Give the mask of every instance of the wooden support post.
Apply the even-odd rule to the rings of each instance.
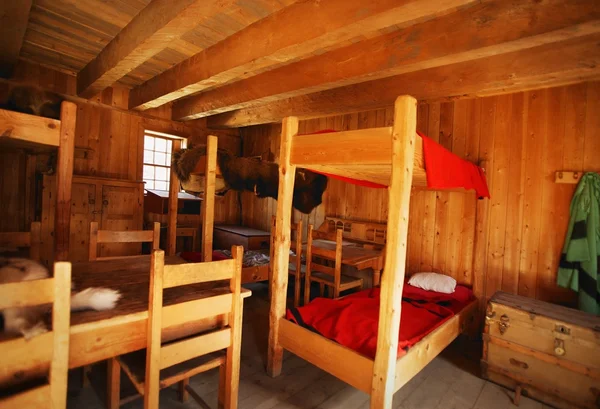
[[[74,146],[77,106],[73,103],[65,101],[61,103],[61,113],[60,118],[61,122],[60,137],[56,170],[57,195],[56,199],[55,222],[55,261],[64,261],[68,260],[69,248],[72,182],[74,155]]]
[[[171,168],[170,182],[169,191],[168,212],[167,237],[167,255],[171,256],[176,253],[176,236],[177,224],[178,202],[178,195],[180,188],[179,180],[173,168]],[[172,152],[174,153],[181,149],[181,140],[175,139],[173,142]]]
[[[298,118],[294,117],[283,118],[279,160],[279,182],[277,206],[277,216],[275,225],[273,268],[271,291],[271,298],[269,322],[269,340],[267,362],[267,371],[270,376],[277,376],[281,373],[283,354],[283,350],[279,343],[279,319],[284,317],[285,313],[288,278],[289,258],[293,192],[296,167],[290,163],[292,138],[298,133]]]
[[[201,205],[202,219],[202,246],[203,262],[212,261],[213,241],[214,213],[216,175],[218,139],[216,136],[208,135],[207,140],[205,178],[205,185],[203,201]]]
[[[473,326],[472,331],[468,331],[473,334],[481,333],[484,315],[486,307],[486,278],[485,273],[487,269],[488,226],[488,215],[489,199],[483,199],[480,200],[476,198],[475,232],[474,241],[473,266],[472,268],[473,274],[473,291],[475,296],[478,300],[478,309]],[[482,161],[479,166],[486,171],[488,163],[487,161]]]
[[[239,385],[241,350],[242,329],[243,301],[241,297],[241,285],[243,254],[243,247],[239,246],[234,246],[230,249],[235,263],[235,273],[230,282],[230,290],[232,294],[232,307],[229,316],[229,325],[231,329],[231,344],[227,349],[225,368],[225,378],[224,387],[224,397],[219,391],[219,396],[224,398],[224,407],[228,409],[237,409],[238,405]]]
[[[400,96],[395,102],[392,138],[392,170],[389,191],[389,210],[387,230],[386,254],[384,272],[381,282],[380,308],[377,346],[374,364],[370,408],[373,409],[391,409],[393,396],[395,389],[395,374],[401,311],[401,300],[405,273],[409,209],[414,159],[416,126],[416,100],[409,96]]]
[[[52,363],[50,369],[49,380],[51,391],[51,401],[48,406],[54,408],[66,408],[69,353],[70,331],[70,315],[71,273],[71,264],[66,262],[59,262],[54,264],[54,297],[52,315],[53,345]]]

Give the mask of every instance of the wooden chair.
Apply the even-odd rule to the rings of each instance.
[[[342,260],[343,230],[338,228],[335,234],[314,230],[312,225],[309,225],[306,255],[306,268],[305,287],[304,304],[308,304],[310,296],[310,283],[314,281],[319,283],[320,287],[320,296],[324,295],[325,286],[332,288],[333,292],[333,298],[338,298],[341,291],[356,288],[362,289],[363,283],[362,278],[357,278],[348,276],[341,274]],[[328,250],[313,246],[313,240],[319,239],[335,241],[335,251]],[[334,260],[334,267],[326,265],[326,260]],[[317,258],[313,260],[313,256],[317,256]]]
[[[153,223],[153,230],[138,230],[124,231],[98,230],[98,222],[91,222],[90,228],[89,251],[89,260],[103,260],[126,257],[129,256],[105,257],[98,257],[97,252],[98,244],[107,243],[138,243],[151,242],[153,250],[159,250],[160,234],[160,223],[156,222]]]
[[[152,252],[150,283],[147,349],[116,358],[113,364],[121,367],[131,380],[140,394],[144,396],[144,409],[155,409],[159,407],[159,390],[179,383],[181,400],[185,401],[189,393],[202,407],[208,407],[204,401],[189,385],[189,378],[195,375],[218,367],[220,371],[219,400],[225,409],[237,409],[240,364],[242,317],[241,281],[243,250],[242,246],[234,246],[232,250],[233,259],[212,262],[164,265],[164,252],[159,250]],[[162,329],[184,324],[189,321],[219,316],[223,314],[230,314],[227,325],[213,331],[171,342],[161,344],[161,335]],[[229,280],[229,289],[223,288],[207,291],[208,297],[167,306],[163,306],[163,289],[199,283],[205,283],[223,280]],[[118,396],[118,390],[113,390],[113,396]],[[119,384],[108,387],[118,388]]]
[[[66,408],[70,327],[71,264],[66,262],[59,262],[54,264],[54,278],[2,284],[0,286],[0,310],[13,307],[32,307],[52,303],[52,331],[46,332],[26,340],[22,337],[8,339],[0,343],[2,354],[0,366],[0,383],[11,387],[25,379],[29,380],[40,376],[49,365],[48,379],[41,384],[0,399],[0,407],[4,409],[39,408],[50,408],[57,409]],[[24,385],[15,385],[22,390]]]
[[[29,248],[29,258],[40,262],[41,234],[41,222],[34,222],[30,224],[32,229],[28,232],[0,232],[0,248],[22,248],[24,247]]]

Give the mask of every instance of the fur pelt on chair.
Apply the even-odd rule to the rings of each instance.
[[[278,193],[279,172],[277,164],[252,158],[238,157],[225,150],[219,149],[217,153],[217,164],[228,188],[237,191],[254,191],[259,198],[270,197],[277,199]],[[328,180],[326,176],[301,168],[297,168],[295,177],[293,201],[293,207],[303,213],[308,214],[322,202],[322,196],[327,187]],[[201,157],[206,155],[206,146],[197,146],[175,152],[173,156],[172,166],[180,181],[187,182]]]

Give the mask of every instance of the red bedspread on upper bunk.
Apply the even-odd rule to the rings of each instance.
[[[340,299],[317,298],[304,307],[288,309],[287,314],[287,319],[312,330],[368,357],[374,358],[377,344],[377,335],[379,316],[379,288],[374,288],[356,293]],[[471,290],[462,286],[457,286],[454,294],[445,294],[427,291],[405,284],[403,293],[401,321],[399,337],[398,352],[399,357],[405,354],[409,348],[461,310],[473,299]]]
[[[432,189],[448,189],[463,188],[467,190],[474,190],[479,198],[489,198],[490,196],[485,176],[483,170],[478,166],[468,161],[461,158],[448,150],[430,138],[419,132],[416,133],[423,139],[423,153],[428,187]],[[315,171],[329,177],[353,184],[374,188],[384,188],[387,186],[367,181],[354,179],[327,173]],[[314,134],[335,132],[337,131],[328,129],[316,132]]]

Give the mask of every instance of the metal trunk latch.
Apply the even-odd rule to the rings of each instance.
[[[505,314],[504,314],[500,317],[499,326],[499,333],[503,335],[506,331],[510,325],[509,320],[510,322],[510,318]]]

